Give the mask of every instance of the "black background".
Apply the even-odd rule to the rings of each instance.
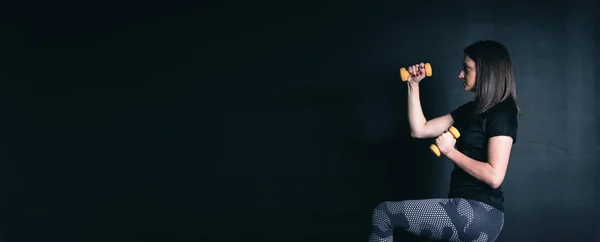
[[[464,91],[458,78],[464,46],[481,39],[493,39],[505,44],[511,53],[516,74],[521,117],[518,142],[514,147],[505,183],[506,221],[499,241],[600,241],[599,223],[598,128],[599,34],[598,3],[592,0],[544,1],[270,1],[171,2],[131,1],[20,1],[3,1],[1,8],[1,104],[0,231],[3,241],[307,241],[367,241],[372,208],[381,201],[446,196],[452,163],[444,158],[433,158],[427,147],[433,140],[416,140],[409,135],[406,111],[406,86],[399,79],[398,68],[415,63],[431,62],[435,74],[421,83],[422,105],[427,119],[442,115],[474,97]],[[397,239],[417,239],[398,232]]]

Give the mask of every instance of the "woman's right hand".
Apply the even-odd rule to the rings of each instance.
[[[409,66],[406,68],[410,75],[407,81],[411,84],[417,84],[422,80],[424,79],[425,75],[424,63],[420,63],[415,65]]]

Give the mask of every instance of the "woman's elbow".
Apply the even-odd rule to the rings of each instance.
[[[501,185],[501,182],[490,182],[489,186],[494,189],[498,189]]]
[[[420,138],[420,137],[419,133],[415,132],[416,131],[411,131],[411,133],[410,133],[412,138]]]
[[[423,139],[427,137],[423,132],[419,131],[411,131],[411,136],[412,138]]]
[[[488,184],[491,188],[496,189],[497,189],[502,185],[503,181],[503,177],[499,176],[492,176],[488,182]]]

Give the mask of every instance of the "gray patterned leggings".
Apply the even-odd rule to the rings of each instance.
[[[393,230],[398,229],[407,231],[416,235],[431,239],[456,242],[470,241],[485,242],[490,242],[495,241],[503,228],[504,220],[504,213],[496,209],[491,206],[481,202],[459,198],[440,198],[436,199],[410,200],[390,202],[382,202],[374,209],[372,217],[372,232],[369,237],[370,242],[393,242]]]

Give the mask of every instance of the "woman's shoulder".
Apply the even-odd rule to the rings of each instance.
[[[518,111],[517,107],[513,99],[509,97],[503,101],[497,104],[489,110],[491,114],[492,113],[499,113],[507,115],[517,115]]]
[[[512,98],[508,98],[508,99],[501,102],[497,104],[485,112],[483,118],[489,121],[494,122],[517,124],[518,120],[519,111]]]

